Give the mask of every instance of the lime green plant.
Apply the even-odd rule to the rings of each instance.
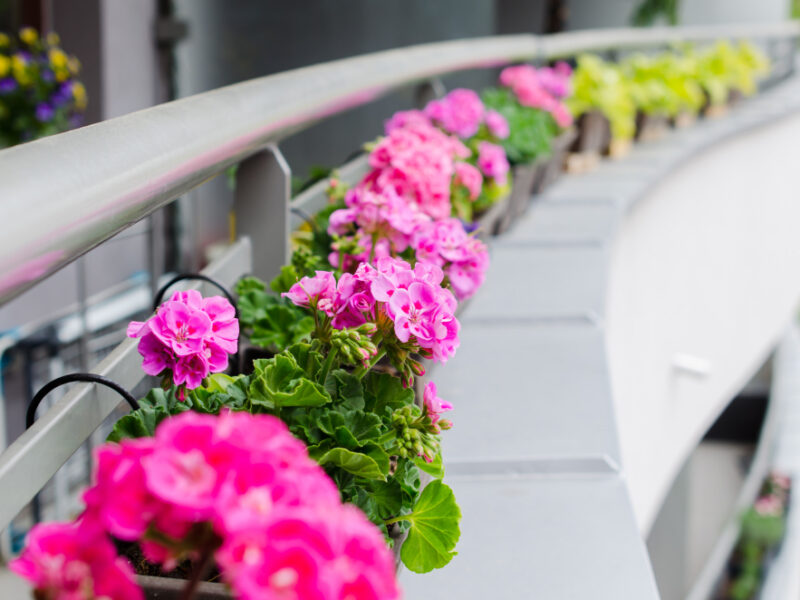
[[[675,52],[664,52],[654,56],[635,54],[627,58],[622,65],[624,74],[629,78],[632,96],[637,109],[647,114],[663,115],[673,117],[682,112],[696,114],[704,103],[703,89],[697,81],[697,61],[695,57]]]
[[[621,67],[607,62],[595,55],[581,55],[577,61],[577,66],[573,75],[573,95],[567,99],[567,106],[575,117],[593,110],[598,110],[608,118],[613,138],[623,140],[631,139],[635,132],[635,121],[636,107],[630,85]]]
[[[745,95],[752,95],[757,89],[757,80],[769,71],[769,61],[762,51],[749,42],[741,42],[737,46],[727,41],[720,41],[712,46],[701,51],[696,54],[698,62],[698,80],[706,93],[712,105],[724,104],[727,100],[731,91],[736,90]]]

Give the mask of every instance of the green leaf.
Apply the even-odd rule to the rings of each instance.
[[[384,480],[385,476],[382,467],[373,457],[366,454],[351,451],[344,448],[334,448],[317,457],[316,452],[312,453],[312,448],[309,448],[309,452],[317,461],[322,467],[331,466],[338,467],[352,474],[369,479],[377,479]],[[387,471],[388,469],[388,455],[387,457]]]
[[[274,292],[279,294],[288,291],[299,279],[298,275],[294,266],[290,265],[284,265],[281,269],[280,274],[270,282],[270,287]]]
[[[442,479],[444,476],[444,467],[442,461],[441,451],[430,464],[422,458],[417,456],[414,460],[414,464],[421,470],[429,474],[435,479]]]
[[[440,481],[436,480],[426,486],[415,505],[412,513],[401,518],[410,522],[409,534],[401,549],[401,558],[404,565],[412,571],[418,573],[425,573],[444,566],[456,555],[454,548],[460,536],[459,524],[461,513],[451,489]]]
[[[379,415],[385,415],[387,406],[392,411],[414,402],[415,397],[413,389],[403,387],[400,379],[387,373],[370,372],[364,379],[365,405],[366,410]]]
[[[126,415],[117,421],[107,439],[108,441],[117,442],[126,438],[136,438],[153,436],[156,428],[161,421],[170,416],[190,409],[190,405],[179,401],[175,396],[175,387],[167,391],[160,388],[156,388],[149,391],[147,395],[139,401],[140,408]]]
[[[332,400],[327,391],[320,385],[305,377],[305,373],[291,354],[280,354],[270,359],[259,359],[254,362],[254,369],[249,389],[249,396],[252,403],[270,410],[275,408],[299,406],[321,406],[328,403]]]
[[[321,369],[323,361],[323,357],[318,351],[312,350],[311,344],[305,343],[297,343],[287,348],[287,352],[293,356],[299,368],[301,368],[306,376],[311,379],[316,379],[317,375]]]
[[[341,369],[337,369],[330,372],[325,382],[325,387],[334,399],[342,403],[349,408],[361,410],[365,408],[364,390],[360,379],[351,374]]]
[[[376,519],[385,520],[399,513],[402,507],[402,491],[399,483],[393,479],[386,482],[373,480],[366,483],[365,487],[369,498],[373,504]]]

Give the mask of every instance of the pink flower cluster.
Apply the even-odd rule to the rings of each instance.
[[[48,523],[36,525],[28,535],[25,548],[20,557],[12,561],[9,566],[13,572],[29,581],[35,590],[35,597],[39,600],[87,600],[98,598],[109,600],[144,600],[144,595],[135,582],[133,569],[125,559],[117,556],[115,547],[103,530],[90,521],[83,519],[75,523]]]
[[[460,325],[455,316],[456,299],[452,292],[441,286],[444,276],[442,269],[433,263],[420,261],[412,268],[407,262],[391,257],[377,259],[375,266],[362,262],[354,274],[344,273],[336,283],[333,273],[317,271],[315,277],[304,277],[283,295],[299,306],[314,306],[332,319],[331,324],[338,329],[358,326],[369,321],[380,322],[383,317],[391,320],[393,333],[401,343],[411,342],[419,348],[429,352],[434,360],[444,362],[454,354],[459,343],[458,334]]]
[[[473,236],[468,235],[459,219],[451,218],[428,223],[416,229],[411,245],[415,249],[417,260],[431,263],[443,269],[456,296],[460,301],[473,295],[482,284],[489,265],[488,249],[484,243]]]
[[[377,143],[370,155],[371,172],[366,175],[358,187],[380,195],[394,195],[402,199],[414,209],[433,218],[441,218],[449,216],[451,208],[450,201],[451,183],[455,170],[455,161],[471,156],[471,151],[455,137],[446,134],[427,122],[420,120],[410,120],[403,128],[395,127]]]
[[[495,111],[486,109],[477,93],[472,90],[460,88],[452,91],[443,98],[429,102],[424,110],[424,115],[447,132],[454,134],[463,139],[468,139],[477,134],[481,125],[485,124],[491,135],[499,139],[503,139],[509,135],[509,127],[505,118]]]
[[[484,175],[492,178],[501,185],[506,181],[508,172],[510,168],[504,149],[500,146],[486,141],[481,141],[478,147],[478,166]]]
[[[219,296],[204,298],[196,291],[175,292],[170,299],[159,307],[155,315],[145,322],[130,322],[127,331],[128,338],[140,338],[138,349],[144,360],[142,367],[146,374],[157,376],[168,370],[172,373],[174,383],[192,389],[198,387],[209,373],[223,372],[228,367],[228,355],[236,353],[238,345],[239,327],[234,308],[227,299]]]
[[[426,386],[423,393],[423,404],[426,414],[429,418],[436,433],[440,433],[442,429],[450,429],[453,423],[446,419],[442,419],[441,415],[445,412],[452,410],[453,406],[450,402],[444,400],[437,396],[438,392],[434,382],[429,382]]]
[[[513,91],[520,103],[524,106],[541,109],[550,112],[559,127],[566,128],[572,124],[573,118],[563,101],[570,93],[570,77],[572,73],[571,68],[565,63],[561,62],[552,67],[546,67],[537,69],[531,65],[521,65],[509,67],[503,70],[500,75],[500,83]]]
[[[203,546],[213,554],[225,580],[241,600],[269,598],[361,599],[398,598],[399,592],[395,581],[393,559],[380,533],[357,508],[342,505],[336,486],[307,454],[303,443],[293,437],[284,423],[272,416],[227,412],[218,417],[188,411],[163,422],[153,437],[106,444],[98,449],[94,485],[83,495],[87,508],[81,521],[118,539],[139,542],[148,560],[170,569],[187,554],[194,559]],[[36,583],[49,580],[48,569],[72,562],[88,563],[90,576],[76,570],[82,581],[92,583],[95,595],[75,596],[80,599],[108,596],[109,600],[136,600],[142,595],[109,594],[98,586],[106,580],[93,572],[89,554],[102,552],[105,568],[118,564],[105,555],[110,542],[99,533],[99,543],[94,538],[74,536],[73,546],[61,543],[43,549],[33,546],[26,552],[37,559],[18,564],[15,570]],[[126,576],[131,575],[124,565],[116,570]],[[53,596],[59,600],[72,596]]]

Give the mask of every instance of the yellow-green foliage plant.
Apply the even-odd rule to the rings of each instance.
[[[697,53],[698,63],[698,78],[712,105],[720,105],[727,102],[731,91],[736,90],[745,95],[752,95],[757,89],[757,80],[769,71],[769,61],[762,51],[749,42],[741,42],[737,46],[727,41],[720,41],[712,46]]]
[[[609,120],[612,138],[619,140],[628,140],[633,138],[635,131],[635,120],[636,108],[629,83],[626,79],[620,66],[609,63],[597,56],[588,54],[579,56],[573,76],[573,95],[567,99],[567,106],[575,117],[593,110],[597,110],[604,114]]]

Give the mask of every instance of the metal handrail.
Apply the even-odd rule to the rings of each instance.
[[[736,37],[781,39],[800,35],[797,23],[587,31],[542,36],[512,35],[428,44],[365,55],[293,70],[236,84],[161,105],[0,152],[0,191],[6,228],[0,240],[0,304],[5,303],[108,238],[229,167],[267,146],[330,116],[375,100],[395,89],[451,72],[497,66],[520,60],[540,60],[584,52],[636,46],[656,46],[680,40],[697,41]]]

